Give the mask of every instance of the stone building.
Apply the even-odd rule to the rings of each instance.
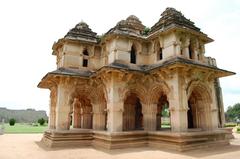
[[[81,22],[68,32],[65,37],[58,40],[53,46],[53,53],[56,57],[57,69],[46,74],[38,85],[39,88],[45,88],[50,90],[50,106],[49,129],[44,134],[42,142],[51,147],[73,145],[77,146],[90,145],[109,149],[142,146],[147,146],[176,149],[181,151],[201,147],[228,144],[230,134],[222,128],[224,123],[224,113],[219,78],[235,74],[217,67],[215,59],[205,56],[205,44],[213,41],[180,12],[172,8],[167,8],[162,14],[158,22],[148,31],[139,19],[131,14],[126,20],[122,20],[105,34],[101,37],[92,31],[86,23]],[[170,113],[170,125],[167,129],[162,126],[162,109],[164,105]]]

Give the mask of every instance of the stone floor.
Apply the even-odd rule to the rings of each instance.
[[[235,159],[239,158],[240,154],[240,134],[234,134],[236,139],[232,140],[231,145],[229,146],[199,150],[196,150],[188,152],[182,152],[182,153],[174,151],[159,150],[151,148],[137,148],[114,150],[97,150],[91,147],[87,148],[50,149],[43,148],[39,142],[43,134],[6,134],[4,135],[0,135],[0,159],[47,159],[51,158],[58,159],[90,159],[95,158],[102,159],[100,158],[108,159],[112,158],[117,159],[139,159],[143,158],[144,159],[148,158],[155,159],[159,158],[164,159],[194,159],[198,158],[219,159],[223,159],[230,158]]]

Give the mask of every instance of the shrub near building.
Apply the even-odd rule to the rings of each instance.
[[[38,119],[38,122],[41,126],[44,125],[45,121],[43,118],[39,118],[41,119]]]
[[[16,122],[17,121],[13,118],[12,117],[9,121],[9,125],[12,126],[14,126]]]

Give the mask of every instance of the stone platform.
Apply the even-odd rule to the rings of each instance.
[[[211,131],[194,131],[182,132],[160,131],[136,131],[116,132],[112,133],[105,131],[97,131],[85,129],[70,129],[72,130],[65,131],[47,130],[44,134],[42,141],[46,146],[51,147],[75,147],[92,146],[96,148],[103,149],[115,149],[139,147],[145,147],[147,146],[162,149],[171,149],[179,151],[183,151],[202,148],[218,146],[224,145],[228,145],[229,143],[231,132],[222,129]]]

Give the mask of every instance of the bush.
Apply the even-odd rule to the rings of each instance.
[[[235,123],[226,123],[225,122],[224,127],[234,127],[238,125]]]
[[[16,122],[17,121],[13,118],[12,117],[9,121],[9,125],[12,126],[14,126]]]
[[[237,129],[237,133],[238,131],[240,134],[240,127],[238,127]]]
[[[44,125],[45,121],[43,118],[39,118],[41,119],[38,119],[38,122],[41,126]]]
[[[31,125],[35,127],[39,126],[38,125],[38,123],[32,123]]]

